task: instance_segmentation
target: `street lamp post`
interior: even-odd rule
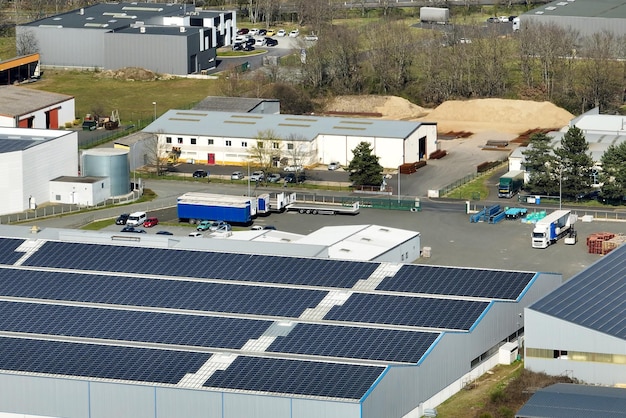
[[[155,100],[153,103],[152,101],[152,103],[154,107],[154,116],[153,121],[155,121],[157,116],[157,111],[156,106],[157,104]]]
[[[559,165],[559,210],[563,209],[562,208],[562,165],[563,164]]]
[[[400,171],[400,167],[398,167],[398,183],[397,198],[399,204],[400,202],[400,176],[401,172]]]

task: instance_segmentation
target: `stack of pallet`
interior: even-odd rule
[[[608,240],[603,242],[602,249],[602,254],[604,255],[626,242],[626,235],[621,234],[617,234],[619,235],[616,235],[612,238]]]
[[[592,254],[599,254],[604,255],[606,254],[615,248],[622,242],[625,242],[619,238],[615,241],[616,234],[612,233],[604,232],[595,233],[588,236],[586,242],[587,242],[588,252]],[[617,236],[620,237],[624,236]]]

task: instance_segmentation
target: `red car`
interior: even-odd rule
[[[151,217],[149,218],[148,218],[144,221],[143,226],[147,228],[152,227],[158,224],[158,219],[155,217]]]

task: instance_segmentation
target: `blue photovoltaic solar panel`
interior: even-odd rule
[[[25,241],[22,239],[18,239],[0,238],[0,264],[5,264],[9,265],[13,264],[22,257],[24,253],[14,251]]]
[[[23,264],[27,266],[37,266],[94,271],[101,271],[220,279],[345,288],[351,288],[359,280],[369,277],[379,264],[373,263],[307,258],[299,258],[241,254],[208,252],[117,246],[56,242],[47,242]]]
[[[343,305],[333,307],[324,319],[331,320],[368,323],[400,325],[408,326],[447,329],[468,330],[485,310],[490,303],[475,301],[396,296],[365,294],[353,294]]]
[[[569,280],[542,299],[530,306],[530,309],[586,327],[625,340],[626,334],[626,245],[622,245],[607,254],[603,258]]]
[[[487,270],[430,266],[412,265],[405,265],[393,276],[385,279],[378,285],[377,290],[392,291],[411,293],[433,294],[515,300],[532,280],[536,273],[524,272]]]
[[[314,324],[297,324],[293,330],[286,336],[278,337],[267,351],[274,352],[289,353],[346,358],[363,359],[416,364],[440,334],[414,331],[409,331]]]
[[[0,369],[22,372],[69,375],[74,376],[125,380],[169,384],[177,384],[186,373],[194,373],[210,358],[212,354],[179,351],[113,346],[27,339],[0,337]]]
[[[13,269],[2,269],[0,273],[0,295],[16,297],[139,306],[147,306],[178,309],[292,317],[299,317],[305,309],[315,306],[327,295],[327,291],[209,283],[197,281],[168,280],[60,272]]]
[[[303,395],[340,398],[347,399],[360,399],[386,368],[381,367],[293,360],[247,357],[240,356],[224,371],[218,370],[205,382],[203,386],[241,390],[246,390]]]
[[[8,302],[0,301],[0,330],[10,332],[106,339],[121,341],[127,341],[196,346],[201,347],[238,349],[251,339],[260,337],[271,324],[269,321],[159,313],[69,306],[18,302]]]

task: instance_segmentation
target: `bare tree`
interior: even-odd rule
[[[17,56],[27,55],[39,52],[39,46],[38,41],[35,35],[32,30],[25,29],[20,31],[19,31],[16,37],[16,52]]]
[[[281,160],[281,165],[287,165],[292,164],[296,166],[305,166],[314,163],[313,159],[316,154],[315,150],[310,147],[310,142],[303,136],[292,132],[285,141],[286,147],[285,156]]]
[[[278,166],[283,149],[283,141],[273,130],[269,129],[269,130],[260,131],[257,133],[256,144],[250,148],[250,152],[249,157],[251,165],[255,166],[267,173],[271,172]]]
[[[145,165],[152,167],[157,175],[161,175],[166,170],[168,162],[174,163],[180,155],[180,148],[170,143],[167,143],[166,137],[163,131],[159,130],[148,138],[144,140],[144,148],[145,152],[144,156],[145,160],[144,161]]]

